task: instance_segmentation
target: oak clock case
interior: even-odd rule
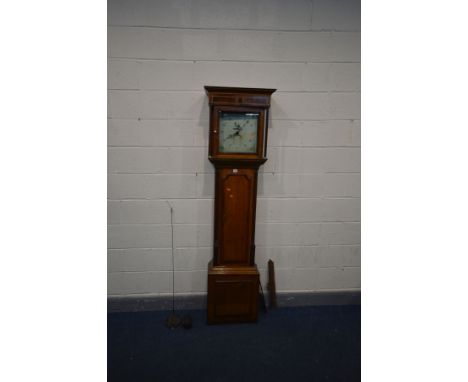
[[[215,168],[215,200],[213,258],[208,267],[208,300],[207,319],[209,324],[236,322],[256,322],[258,315],[259,274],[255,261],[255,219],[257,192],[257,179],[258,169],[266,160],[268,110],[270,106],[270,96],[276,89],[240,88],[205,86],[210,106],[209,157]]]

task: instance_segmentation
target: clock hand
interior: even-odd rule
[[[232,139],[236,137],[236,136],[240,136],[238,137],[242,136],[240,135],[240,131],[236,131],[236,132],[231,134],[224,139],[229,139],[233,138]]]
[[[238,132],[242,131],[242,126],[239,125],[241,124],[235,123],[235,127],[232,129],[235,130]]]

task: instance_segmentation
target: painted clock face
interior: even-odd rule
[[[257,149],[257,137],[259,113],[244,113],[220,112],[219,127],[220,132],[219,137],[219,152],[224,153],[256,153]]]

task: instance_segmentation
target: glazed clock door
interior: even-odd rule
[[[240,153],[255,154],[257,150],[258,127],[259,113],[220,112],[219,133],[219,149],[220,153]]]
[[[218,181],[217,190],[218,193],[217,198],[219,205],[217,210],[219,214],[217,221],[216,233],[219,245],[218,260],[218,265],[249,265],[251,261],[251,250],[253,242],[255,215],[256,187],[256,169],[241,169],[223,168],[218,170],[217,181]]]

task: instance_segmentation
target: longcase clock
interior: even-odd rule
[[[208,288],[207,315],[208,323],[253,322],[258,319],[259,274],[255,261],[255,224],[257,189],[257,176],[259,167],[266,161],[268,113],[271,95],[276,89],[243,88],[205,86],[210,106],[209,159],[215,167],[215,191],[213,259],[208,266]]]

